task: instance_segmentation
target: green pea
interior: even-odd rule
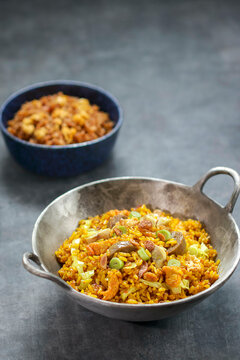
[[[110,260],[110,261],[109,265],[111,269],[115,269],[119,270],[123,268],[124,264],[124,262],[118,258],[114,257]]]
[[[172,238],[172,237],[171,233],[167,230],[166,230],[162,229],[164,230],[160,230],[156,233],[161,233],[163,236],[164,234],[165,240],[168,240]]]

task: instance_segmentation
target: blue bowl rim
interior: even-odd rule
[[[15,92],[7,98],[0,108],[0,127],[2,131],[5,135],[9,137],[13,140],[23,145],[41,149],[52,149],[56,150],[78,148],[89,146],[100,142],[105,140],[113,135],[119,130],[122,125],[123,121],[123,112],[121,107],[117,99],[107,91],[98,86],[89,83],[72,80],[52,80],[50,81],[38,82],[20,89]],[[5,108],[14,98],[27,92],[35,89],[53,85],[71,85],[88,88],[94,90],[103,94],[108,97],[111,101],[115,103],[119,113],[119,117],[115,127],[107,134],[97,139],[80,143],[65,145],[50,145],[34,144],[24,140],[20,139],[8,132],[6,128],[3,123],[2,115]]]

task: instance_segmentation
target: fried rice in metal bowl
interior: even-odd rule
[[[145,205],[129,210],[111,210],[103,214],[80,221],[78,226],[71,236],[65,240],[55,254],[58,261],[62,266],[59,272],[60,277],[77,291],[88,295],[92,297],[117,303],[138,304],[154,304],[182,299],[198,293],[208,288],[219,278],[218,271],[219,259],[215,261],[218,252],[210,244],[210,236],[199,221],[190,219],[184,220],[171,216],[158,209],[152,211]]]
[[[23,256],[23,264],[26,270],[36,276],[47,279],[56,284],[77,303],[91,311],[115,319],[131,321],[147,321],[158,320],[172,316],[190,308],[205,299],[223,286],[233,273],[237,266],[240,258],[240,235],[238,227],[232,215],[240,190],[240,176],[235,170],[223,167],[212,168],[192,186],[182,184],[166,180],[142,177],[124,177],[101,180],[76,187],[56,199],[45,208],[38,218],[34,226],[32,237],[33,252],[26,252]],[[228,203],[223,207],[204,194],[203,189],[208,179],[220,174],[224,174],[232,177],[234,181],[234,188]]]

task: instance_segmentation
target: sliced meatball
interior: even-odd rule
[[[109,249],[110,253],[110,257],[111,257],[117,252],[123,252],[128,253],[132,251],[136,250],[136,246],[134,245],[129,241],[121,241],[112,245]]]
[[[177,242],[177,244],[169,248],[168,249],[167,251],[169,255],[173,254],[178,255],[183,255],[186,251],[186,241],[182,233],[174,231],[173,233],[172,231],[172,236]]]

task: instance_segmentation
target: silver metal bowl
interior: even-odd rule
[[[237,172],[229,168],[219,167],[212,169],[198,181],[195,185],[191,187],[178,183],[153,178],[131,177],[125,177],[102,180],[78,187],[62,195],[52,202],[40,215],[35,224],[32,236],[33,253],[24,253],[23,258],[23,265],[28,271],[37,276],[45,278],[54,282],[83,306],[97,313],[113,318],[132,321],[147,321],[161,319],[175,314],[187,309],[201,301],[221,287],[229,278],[237,266],[240,256],[240,241],[239,230],[231,214],[240,191],[240,178]],[[55,257],[54,253],[63,242],[65,238],[70,236],[77,225],[79,220],[102,213],[115,208],[120,209],[134,207],[144,203],[154,208],[159,208],[181,218],[193,218],[201,221],[206,227],[211,236],[212,245],[218,252],[218,257],[221,261],[219,271],[221,276],[209,289],[187,298],[168,303],[150,304],[126,304],[114,303],[94,298],[76,291],[60,278],[57,274],[60,266]],[[224,208],[203,194],[202,190],[207,180],[216,174],[226,174],[232,177],[234,181],[234,190],[229,202]]]

